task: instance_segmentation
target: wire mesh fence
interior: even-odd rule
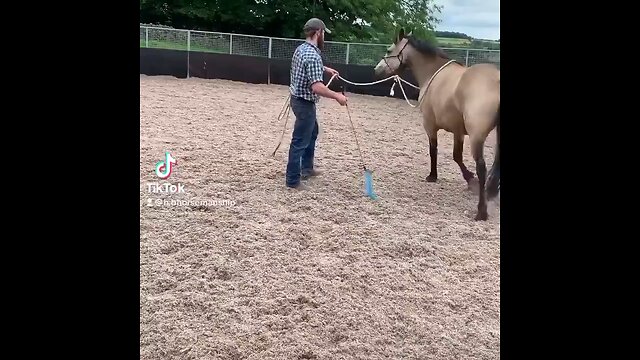
[[[383,56],[384,56],[389,45],[377,44],[367,44],[353,43],[349,45],[349,59],[348,63],[358,65],[374,65],[378,63]]]
[[[270,42],[268,37],[262,37],[243,35],[232,35],[230,38],[230,54],[263,57],[269,57],[269,47]]]
[[[329,42],[325,42],[324,48],[322,52],[323,57],[325,62],[334,63],[346,63],[348,47],[348,43]]]
[[[140,47],[220,53],[289,60],[297,46],[305,41],[300,39],[288,39],[236,34],[221,33],[168,28],[140,25]],[[389,44],[377,44],[349,43],[326,41],[322,54],[325,62],[360,65],[376,65],[384,55]],[[450,57],[468,66],[480,63],[492,63],[500,68],[500,50],[457,48],[442,48]]]
[[[177,50],[188,50],[188,42],[189,30],[171,29],[150,27],[146,27],[146,47],[153,48],[157,48]]]
[[[190,37],[190,43],[189,45],[190,51],[208,52],[217,53],[230,53],[230,36],[226,34],[209,33],[198,31],[191,31]]]
[[[271,48],[271,58],[278,59],[287,60],[291,59],[293,52],[298,46],[304,42],[304,40],[293,39],[289,39],[273,38]]]
[[[468,56],[467,63],[471,64],[484,63],[491,63],[496,64],[500,68],[500,51],[498,50],[485,51],[479,50],[468,50],[467,55]]]

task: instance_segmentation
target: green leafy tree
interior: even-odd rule
[[[434,27],[439,21],[437,17],[442,8],[434,4],[434,0],[232,0],[140,0],[140,21],[144,23],[153,23],[197,30],[216,31],[280,37],[289,37],[300,38],[302,34],[302,26],[309,18],[314,16],[322,19],[335,32],[326,39],[340,41],[379,42],[387,43],[392,41],[399,27],[404,27],[419,37],[434,40]]]

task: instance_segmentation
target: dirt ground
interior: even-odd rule
[[[294,118],[291,114],[283,142],[274,159],[270,157],[281,135],[284,122],[276,120],[288,92],[285,86],[247,84],[229,81],[140,76],[140,216],[140,359],[500,359],[500,204],[489,204],[489,221],[474,222],[478,198],[469,190],[452,158],[452,134],[439,133],[439,178],[437,184],[424,181],[429,169],[428,143],[418,110],[408,106],[404,100],[349,94],[349,106],[368,167],[374,170],[374,190],[380,198],[374,201],[364,196],[363,174],[346,109],[332,100],[322,99],[318,107],[320,130],[316,152],[316,167],[325,173],[308,181],[310,192],[295,192],[284,187],[284,173]],[[154,172],[156,162],[163,160],[167,150],[178,162],[168,180],[159,179]],[[184,193],[150,193],[148,183],[184,185]],[[489,168],[493,162],[494,132],[487,141],[485,157]],[[466,139],[463,159],[471,171],[476,171]]]

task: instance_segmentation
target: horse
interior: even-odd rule
[[[487,221],[487,200],[491,200],[498,195],[500,175],[500,70],[493,64],[478,64],[468,67],[452,59],[441,49],[424,40],[418,39],[410,33],[406,35],[403,27],[397,35],[394,43],[387,49],[386,53],[375,67],[374,72],[377,78],[399,75],[408,67],[419,84],[419,108],[422,113],[423,125],[429,139],[430,173],[426,178],[426,182],[437,182],[437,134],[440,129],[454,134],[453,159],[459,166],[463,177],[470,187],[475,176],[463,163],[462,153],[465,135],[469,136],[472,155],[476,165],[479,189],[479,199],[475,221]],[[483,152],[486,138],[495,127],[497,140],[494,161],[488,177]]]

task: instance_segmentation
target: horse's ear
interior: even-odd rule
[[[401,28],[399,33],[398,40],[398,41],[403,39],[405,36],[405,32],[404,28]]]
[[[406,36],[408,37],[412,36],[412,29]]]

